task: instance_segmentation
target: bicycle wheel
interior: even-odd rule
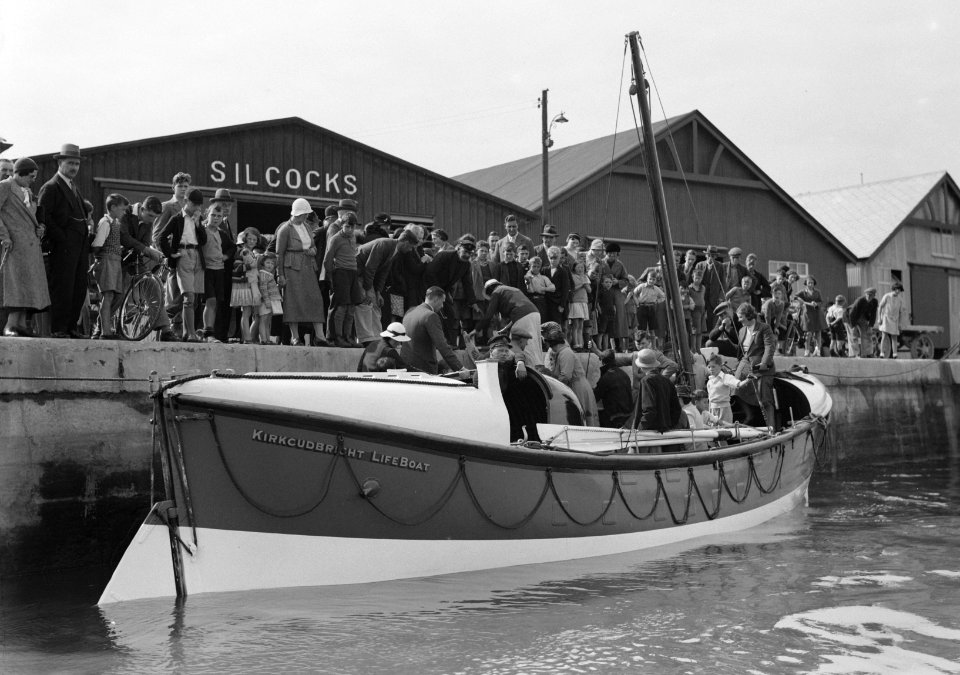
[[[163,309],[163,288],[158,280],[151,275],[145,275],[134,280],[124,296],[121,306],[120,323],[120,333],[125,339],[135,341],[144,339],[153,329]]]

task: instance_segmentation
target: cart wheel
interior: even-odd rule
[[[142,340],[150,333],[163,310],[163,288],[155,277],[147,275],[135,280],[124,296],[121,307],[120,324],[120,332],[125,339],[135,341]]]
[[[912,339],[909,346],[911,358],[916,359],[930,359],[934,358],[934,347],[933,342],[928,334],[923,333]]]

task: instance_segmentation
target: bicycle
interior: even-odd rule
[[[134,269],[136,273],[131,279],[115,314],[115,323],[118,335],[129,341],[143,340],[155,328],[157,320],[164,309],[164,281],[167,271],[165,261],[158,262],[132,251],[123,259],[126,264],[131,256],[136,256]]]

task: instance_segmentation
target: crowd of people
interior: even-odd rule
[[[32,194],[39,168],[31,159],[0,160],[0,303],[6,314],[4,336],[87,337],[80,318],[89,306],[88,274],[95,280],[99,309],[89,336],[107,340],[117,337],[116,308],[133,274],[161,262],[167,267],[164,305],[154,327],[162,340],[306,344],[375,349],[393,323],[411,328],[431,319],[430,335],[448,368],[460,365],[454,349],[486,344],[505,325],[528,335],[523,352],[534,367],[544,363],[541,322],[556,324],[570,351],[606,350],[625,352],[636,350],[638,330],[651,336],[654,348],[669,348],[662,265],[651,266],[634,278],[621,261],[619,244],[570,232],[562,241],[553,225],[544,225],[538,244],[520,232],[516,216],[506,216],[502,231],[492,231],[484,238],[467,233],[453,241],[444,229],[395,223],[383,212],[364,226],[358,221],[356,200],[342,199],[319,215],[304,198],[296,199],[274,235],[264,235],[252,226],[238,233],[230,219],[235,201],[226,188],[206,202],[186,172],[174,175],[170,199],[151,197],[132,205],[121,193],[107,196],[99,223],[74,183],[83,159],[78,147],[67,143],[56,156],[58,172]],[[849,306],[840,294],[828,306],[812,275],[802,279],[785,265],[770,279],[758,268],[758,257],[733,246],[722,263],[714,245],[678,253],[676,264],[690,351],[709,346],[730,357],[738,351],[738,308],[748,303],[777,337],[777,352],[790,353],[800,343],[806,355],[873,356],[872,329],[879,327],[883,356],[896,357],[897,335],[908,319],[899,283],[878,302],[872,287]],[[434,370],[435,358],[421,348],[424,369]],[[437,328],[424,305],[440,320]],[[413,346],[397,353],[412,355]]]

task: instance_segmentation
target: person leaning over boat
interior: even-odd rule
[[[644,430],[653,430],[661,433],[678,427],[683,413],[674,384],[660,373],[660,366],[653,349],[641,349],[636,355],[635,364],[642,374],[640,381],[640,392],[630,426]]]
[[[779,430],[779,425],[775,419],[774,396],[774,377],[775,373],[774,360],[777,341],[771,327],[759,320],[756,311],[750,303],[743,303],[737,310],[737,315],[742,325],[739,333],[740,353],[741,358],[735,375],[743,382],[749,377],[758,377],[759,381],[754,380],[753,392],[757,397],[762,410],[765,426],[773,427],[775,431]]]
[[[409,342],[411,338],[406,335],[406,330],[403,324],[399,322],[392,322],[386,329],[380,333],[381,340],[369,342],[362,353],[356,372],[375,372],[379,370],[377,366],[378,361],[384,357],[392,358],[396,368],[405,368],[405,364],[399,353],[403,343]]]
[[[853,357],[873,358],[873,343],[871,331],[877,317],[878,303],[876,297],[877,291],[875,287],[866,288],[864,293],[851,304],[848,315],[851,327],[850,336],[851,350]]]
[[[902,296],[903,286],[900,282],[894,282],[890,292],[886,293],[881,299],[878,306],[877,321],[877,328],[881,331],[880,358],[896,358],[899,335],[908,322],[909,314],[906,305]]]
[[[499,280],[494,278],[487,281],[484,287],[484,294],[489,302],[483,318],[477,324],[477,333],[482,334],[495,316],[500,315],[503,320],[511,322],[514,328],[523,330],[532,335],[540,335],[541,317],[534,303],[528,299],[520,289],[502,284]],[[544,359],[540,340],[533,339],[529,341],[525,350],[527,366],[537,368],[543,366]]]
[[[445,338],[439,313],[443,307],[446,297],[445,291],[435,285],[427,289],[424,303],[410,310],[403,318],[403,326],[410,340],[402,344],[400,352],[401,359],[412,369],[436,375],[439,371],[439,365],[436,355],[438,351],[450,370],[457,371],[464,377],[469,374]]]
[[[565,331],[559,323],[550,321],[542,324],[542,336],[549,348],[545,358],[544,368],[553,377],[572,389],[580,402],[583,412],[583,421],[586,426],[599,426],[597,404],[592,389],[588,381],[582,364],[565,340]]]
[[[603,406],[598,415],[600,426],[611,428],[622,428],[629,418],[633,403],[632,383],[630,378],[617,363],[616,353],[612,350],[606,350],[598,354],[601,361],[601,376],[594,389],[595,400]]]

